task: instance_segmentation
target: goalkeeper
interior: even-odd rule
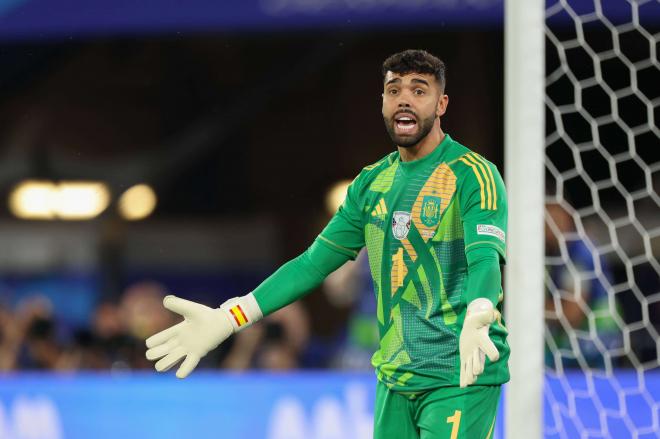
[[[378,378],[373,438],[420,439],[491,438],[501,387],[509,379],[507,334],[500,315],[502,296],[500,263],[504,261],[507,209],[505,188],[496,167],[443,132],[440,121],[447,108],[444,62],[422,50],[408,50],[391,56],[383,64],[382,114],[388,132],[398,150],[362,170],[349,187],[345,201],[322,232],[304,253],[285,264],[249,294],[229,300],[216,309],[168,295],[164,300],[165,307],[184,316],[184,321],[148,338],[146,355],[160,372],[168,369],[184,359],[176,374],[180,379],[189,375],[201,358],[231,335],[300,298],[320,284],[327,275],[352,258],[366,245],[376,296],[380,344],[372,359]]]

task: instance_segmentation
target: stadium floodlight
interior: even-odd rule
[[[143,184],[138,184],[125,191],[120,197],[118,205],[119,213],[124,219],[134,221],[144,219],[153,213],[157,204],[157,197],[155,192],[149,185]]]
[[[94,218],[104,211],[108,206],[110,199],[110,194],[106,185],[99,182],[61,182],[55,194],[56,203],[55,208],[57,217],[66,220],[81,220]]]
[[[334,214],[338,210],[339,206],[343,203],[346,196],[348,187],[352,180],[343,180],[334,184],[328,191],[326,197],[326,208],[329,214]]]
[[[9,209],[17,217],[23,219],[32,219],[51,220],[55,219],[70,220],[83,220],[95,218],[107,208],[110,200],[110,192],[106,184],[100,182],[82,181],[65,181],[58,183],[47,181],[28,180],[18,184],[12,191],[9,197]]]
[[[56,189],[56,185],[48,181],[41,181],[29,180],[18,184],[11,192],[9,198],[9,209],[16,217],[24,219],[55,219],[55,214],[53,207],[53,194]]]

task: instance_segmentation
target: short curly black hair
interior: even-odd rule
[[[411,73],[419,73],[430,74],[434,76],[440,85],[440,89],[444,92],[446,81],[445,74],[446,68],[443,61],[425,50],[416,50],[410,49],[395,54],[387,58],[382,65],[382,75],[384,80],[385,76],[388,71],[401,75]]]

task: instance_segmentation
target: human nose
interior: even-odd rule
[[[397,107],[400,108],[408,108],[411,106],[410,103],[410,97],[407,93],[403,92],[399,94],[397,102]]]

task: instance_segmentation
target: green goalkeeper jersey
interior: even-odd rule
[[[346,200],[316,241],[353,258],[366,244],[377,302],[376,313],[380,336],[380,344],[372,359],[379,380],[395,391],[414,392],[445,386],[459,386],[459,337],[467,306],[465,289],[468,275],[467,252],[480,247],[493,247],[504,261],[507,212],[505,189],[497,167],[445,134],[444,140],[432,153],[419,160],[404,163],[396,151],[376,163],[364,168],[349,187]],[[504,324],[500,320],[491,325],[490,335],[500,353],[500,360],[492,364],[487,359],[484,373],[478,379],[477,384],[502,384],[510,379],[507,364],[509,353]]]

